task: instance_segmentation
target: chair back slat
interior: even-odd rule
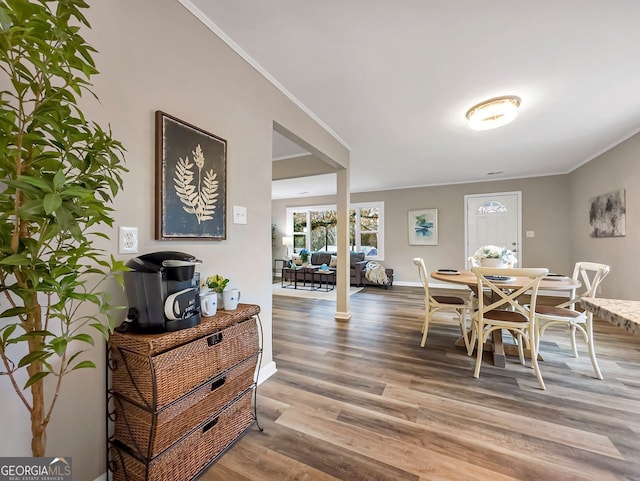
[[[610,266],[598,263],[581,261],[576,263],[572,277],[574,280],[581,281],[583,291],[576,295],[576,288],[572,289],[569,300],[558,305],[557,307],[567,307],[571,309],[575,309],[575,304],[583,297],[597,297],[598,293],[598,288],[601,283],[608,274],[610,270]]]
[[[429,291],[428,278],[429,278],[425,264],[423,258],[413,258],[413,262],[418,268],[420,280],[424,289],[425,299],[426,300],[431,298]]]
[[[477,315],[481,316],[494,309],[510,310],[521,313],[528,318],[529,314],[528,310],[518,302],[518,298],[525,293],[529,293],[531,297],[530,305],[531,309],[535,309],[535,305],[539,284],[543,277],[548,273],[548,269],[544,268],[499,268],[475,267],[471,270],[476,274],[478,281],[478,292],[482,292],[485,289],[492,294],[490,301],[485,300],[485,296],[478,296],[478,311]],[[519,283],[522,285],[516,289],[509,289],[508,282],[492,280],[491,276],[515,277],[529,279],[524,283]]]
[[[576,265],[574,275],[577,279],[581,281],[582,285],[585,289],[580,295],[580,297],[596,297],[598,287],[604,278],[608,275],[610,268],[608,265],[589,262],[577,262]]]

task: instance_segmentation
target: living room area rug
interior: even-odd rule
[[[272,294],[274,295],[323,300],[336,301],[336,289],[327,292],[318,290],[314,290],[287,288],[281,287],[281,283],[280,282],[272,284]],[[362,287],[355,287],[351,286],[350,288],[349,295],[352,295],[362,290]]]

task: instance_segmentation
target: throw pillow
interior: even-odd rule
[[[350,268],[354,268],[356,263],[365,260],[365,254],[362,252],[350,252]]]
[[[298,266],[302,265],[302,261],[300,257],[298,256],[293,256],[292,259],[293,264],[297,265]]]
[[[331,257],[329,267],[337,267],[337,256],[331,255]]]

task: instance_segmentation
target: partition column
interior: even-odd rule
[[[337,243],[338,257],[336,279],[337,300],[336,307],[335,319],[340,320],[349,320],[351,316],[349,299],[350,279],[349,229],[349,216],[350,192],[349,167],[337,171]]]

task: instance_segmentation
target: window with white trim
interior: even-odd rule
[[[337,210],[335,205],[322,205],[287,208],[287,232],[290,232],[294,240],[294,252],[299,252],[303,247],[313,252],[318,251],[337,252]],[[384,202],[370,202],[368,203],[355,203],[350,205],[349,218],[349,238],[350,250],[356,252],[364,252],[366,260],[384,260]]]

